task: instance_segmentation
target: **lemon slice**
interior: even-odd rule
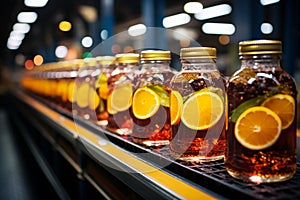
[[[89,99],[88,101],[89,93],[89,83],[85,83],[87,82],[84,83],[78,87],[78,90],[76,96],[77,104],[80,108],[84,108],[88,106],[89,104]]]
[[[261,106],[256,106],[248,109],[242,113],[236,121],[234,133],[237,140],[245,147],[252,150],[261,150],[267,148],[271,146],[276,142],[280,135],[281,129],[281,121],[277,114],[271,110],[265,107]]]
[[[106,100],[107,99],[108,91],[108,80],[107,76],[103,73],[102,72],[99,76],[99,77],[96,83],[96,88],[99,88],[98,91],[100,95],[101,98]]]
[[[204,130],[209,128],[216,124],[220,119],[222,116],[224,112],[224,107],[222,99],[216,93],[205,91],[200,91],[193,94],[184,102],[183,106],[181,119],[184,124],[189,128],[195,130]]]
[[[95,110],[99,105],[100,103],[100,99],[97,93],[94,89],[90,89],[89,94],[89,107],[91,110]]]
[[[181,94],[177,91],[172,90],[170,96],[170,111],[171,125],[175,125],[180,121],[182,110],[183,104],[183,100]]]
[[[269,108],[277,114],[281,120],[282,124],[282,129],[286,129],[287,128],[291,125],[294,120],[295,114],[295,101],[293,97],[289,95],[283,94],[277,94],[265,100],[262,104],[262,106]]]
[[[133,94],[132,86],[129,82],[128,84],[119,85],[114,89],[113,90],[111,94],[111,106],[113,110],[120,112],[124,111],[130,108],[132,103],[132,92]]]
[[[76,88],[75,81],[71,81],[68,85],[67,88],[68,86],[67,91],[67,97],[68,101],[72,103],[76,102],[76,95],[77,91]]]
[[[160,100],[158,95],[152,90],[147,87],[140,87],[142,88],[138,88],[134,94],[133,98],[132,107],[134,116],[139,119],[146,119],[151,117],[158,111],[160,104]]]

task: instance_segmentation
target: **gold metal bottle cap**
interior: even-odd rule
[[[85,58],[84,60],[85,66],[96,66],[96,62],[97,62],[96,58],[92,57],[90,58]]]
[[[265,54],[281,54],[282,52],[282,45],[281,41],[273,40],[252,40],[250,41],[243,41],[239,43],[239,55],[246,55]]]
[[[126,53],[124,54],[118,54],[114,57],[116,57],[116,62],[125,64],[128,63],[138,63],[139,61],[139,54],[130,53]]]
[[[116,59],[115,56],[97,56],[96,58],[97,62],[101,65],[109,65],[114,64]]]
[[[145,50],[141,52],[141,61],[152,60],[171,60],[171,55],[170,51],[154,50]]]
[[[182,48],[180,52],[180,58],[183,59],[189,59],[206,58],[216,58],[216,48],[208,47],[192,47],[188,48]]]

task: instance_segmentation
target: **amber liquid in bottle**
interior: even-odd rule
[[[234,134],[235,123],[230,121],[229,122],[228,127],[227,140],[226,167],[230,174],[241,179],[256,182],[267,182],[280,181],[288,179],[296,172],[296,138],[295,134],[296,126],[296,122],[295,118],[288,128],[281,130],[280,135],[275,144],[268,148],[261,150],[253,150],[246,148],[238,142]],[[296,88],[293,80],[287,73],[282,70],[278,69],[274,71],[271,69],[268,71],[252,70],[244,69],[235,74],[228,85],[228,91],[229,113],[230,113],[241,104],[246,101],[265,95],[270,92],[278,90],[282,94],[286,94],[291,96],[296,100]],[[252,79],[251,85],[249,79]]]
[[[190,161],[209,161],[218,160],[223,158],[226,144],[225,137],[225,110],[221,116],[217,123],[207,129],[202,130],[198,130],[192,129],[186,126],[181,120],[176,124],[172,126],[172,139],[170,145],[171,151],[174,156],[175,157],[181,160]],[[223,108],[225,108],[225,98],[224,89],[225,79],[221,76],[219,72],[215,71],[215,72],[204,73],[194,72],[187,72],[182,74],[172,81],[172,88],[176,89],[181,95],[184,99],[195,92],[207,89],[209,91],[213,92],[217,92],[222,98]]]
[[[226,133],[227,145],[225,156],[225,163],[226,169],[230,175],[241,180],[259,183],[264,182],[277,182],[289,179],[295,174],[296,170],[296,99],[297,93],[295,83],[291,76],[281,68],[280,63],[282,50],[280,41],[266,40],[253,40],[239,43],[241,64],[241,69],[235,72],[230,78],[227,84],[228,104],[228,129]]]

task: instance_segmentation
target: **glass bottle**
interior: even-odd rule
[[[131,116],[130,109],[132,102],[133,89],[134,77],[139,67],[139,54],[129,53],[125,54],[116,54],[116,69],[112,72],[111,76],[108,80],[108,96],[107,101],[108,115],[108,126],[107,126],[109,130],[120,135],[128,135],[132,132],[132,128],[133,124]]]
[[[78,115],[82,117],[87,120],[90,119],[90,115],[88,107],[89,107],[89,103],[90,83],[90,79],[91,81],[90,74],[95,70],[96,64],[96,58],[86,58],[85,57],[83,66],[79,69],[78,75],[76,79],[76,86],[77,90],[76,95],[76,104],[78,112]]]
[[[171,61],[170,51],[147,50],[141,52],[140,58],[141,66],[141,70],[136,77],[137,82],[135,86],[136,90],[134,92],[132,104],[132,111],[133,127],[132,134],[134,142],[140,144],[147,146],[156,146],[167,145],[171,136],[171,130],[169,112],[170,109],[169,104],[169,96],[170,92],[169,85],[171,79],[176,72],[170,68],[170,59]]]
[[[283,181],[291,178],[296,171],[296,97],[297,95],[295,83],[292,77],[281,68],[281,63],[282,45],[280,41],[270,40],[256,40],[252,41],[244,41],[239,43],[239,52],[241,63],[241,68],[230,77],[227,87],[229,120],[227,134],[227,147],[225,157],[225,165],[229,174],[234,177],[246,181],[259,182],[274,182]]]
[[[65,93],[67,100],[65,105],[67,109],[67,110],[72,111],[73,115],[77,115],[78,113],[77,109],[76,108],[76,94],[77,90],[76,85],[76,79],[78,75],[80,67],[82,67],[84,62],[83,61],[82,59],[76,59],[69,61],[69,63],[66,67],[66,72],[65,79],[67,83],[66,90],[66,95]]]
[[[115,68],[115,56],[98,56],[97,58],[96,56],[97,62],[97,64],[100,70],[101,71],[96,71],[98,72],[93,75],[97,75],[97,78],[95,82],[94,87],[97,92],[97,94],[100,98],[99,99],[99,104],[95,110],[95,114],[97,119],[97,124],[101,126],[106,126],[108,122],[107,102],[108,92],[108,80],[111,75],[111,74]]]
[[[172,138],[170,144],[171,154],[177,159],[188,161],[204,162],[222,159],[224,155],[226,141],[225,140],[225,130],[226,126],[225,113],[226,107],[225,82],[225,78],[218,70],[216,66],[216,49],[209,47],[193,47],[180,49],[180,57],[182,65],[182,70],[171,80],[171,96],[170,100],[171,114]]]

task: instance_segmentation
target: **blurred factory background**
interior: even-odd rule
[[[106,52],[112,54],[134,51],[139,48],[136,41],[141,39],[150,27],[159,27],[179,33],[187,37],[179,37],[175,34],[159,35],[160,39],[148,38],[146,42],[161,45],[161,41],[173,40],[163,45],[164,49],[179,49],[183,47],[192,46],[191,40],[196,41],[203,46],[209,46],[216,47],[218,51],[218,66],[223,73],[229,76],[238,66],[238,42],[242,40],[257,39],[278,39],[283,42],[284,54],[284,68],[295,77],[298,82],[299,61],[299,46],[300,14],[296,11],[299,6],[299,1],[293,0],[203,0],[196,1],[162,0],[63,0],[42,0],[38,1],[30,0],[11,0],[6,2],[1,6],[0,33],[0,62],[2,67],[6,66],[10,68],[17,69],[26,67],[30,69],[34,65],[61,60],[87,57],[92,55],[97,56],[90,53],[100,43],[114,36],[111,46],[107,46]]]

